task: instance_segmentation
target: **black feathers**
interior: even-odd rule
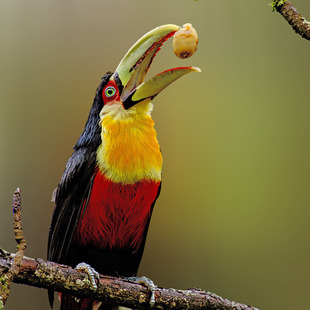
[[[75,150],[84,147],[88,147],[93,149],[97,149],[101,142],[99,122],[100,120],[99,114],[104,104],[102,97],[102,91],[105,86],[108,82],[110,77],[111,77],[112,73],[107,73],[102,79],[101,83],[97,89],[93,104],[90,111],[89,116],[87,121],[83,132],[79,138],[74,148]]]

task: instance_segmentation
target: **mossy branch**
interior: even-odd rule
[[[21,263],[21,267],[18,274],[14,275],[13,281],[19,283],[61,292],[69,293],[78,297],[85,297],[104,302],[108,304],[122,306],[135,309],[148,309],[150,294],[148,290],[143,286],[124,279],[100,275],[100,282],[96,291],[93,290],[87,274],[68,266],[46,261],[24,257]],[[153,309],[185,309],[224,310],[259,310],[253,307],[230,301],[212,293],[203,291],[199,289],[179,290],[162,288],[156,287],[156,302]],[[11,268],[16,255],[0,250],[0,274],[4,273]]]
[[[294,7],[290,1],[282,0],[274,0],[271,4],[272,8],[281,14],[285,19],[292,27],[295,31],[297,33],[307,40],[310,40],[310,22],[307,21]]]

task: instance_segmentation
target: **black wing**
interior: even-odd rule
[[[80,216],[81,211],[85,202],[88,198],[88,196],[91,191],[96,162],[96,152],[83,148],[74,152],[67,163],[66,168],[56,192],[56,202],[49,234],[48,247],[48,260],[49,260],[65,264],[68,250]]]

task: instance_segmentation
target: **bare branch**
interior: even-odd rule
[[[274,0],[272,4],[270,5],[274,8],[273,9],[280,13],[292,27],[295,31],[295,32],[299,34],[304,38],[308,40],[310,40],[310,23],[306,21],[306,20],[294,7],[291,2],[284,0]]]
[[[98,289],[94,292],[87,274],[67,266],[41,260],[23,257],[19,273],[14,276],[13,281],[19,283],[57,291],[69,293],[78,297],[87,297],[110,304],[122,306],[137,309],[147,309],[149,305],[149,292],[146,288],[139,284],[133,283],[128,280],[105,276],[100,276],[100,282],[98,285]],[[224,310],[258,310],[257,308],[230,301],[214,294],[197,289],[183,290],[167,289],[158,287],[156,290],[156,303],[153,309],[185,309]],[[5,252],[3,249],[0,253],[0,273],[6,272],[13,264],[14,259],[16,255]]]

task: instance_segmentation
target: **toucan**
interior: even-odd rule
[[[55,205],[48,238],[48,260],[74,267],[82,262],[89,265],[101,274],[120,277],[132,277],[136,276],[143,252],[152,211],[161,189],[161,174],[163,160],[151,114],[153,107],[152,100],[166,87],[174,81],[187,73],[201,71],[195,67],[180,67],[167,70],[145,81],[145,76],[156,54],[167,39],[180,29],[178,25],[169,24],[155,28],[144,35],[130,48],[117,67],[114,73],[109,72],[104,75],[98,88],[84,129],[73,149],[73,153],[67,162],[64,172],[55,193]],[[110,309],[104,305],[89,298],[76,298],[71,295],[58,293],[62,310]],[[52,307],[54,293],[49,291],[49,299]]]

